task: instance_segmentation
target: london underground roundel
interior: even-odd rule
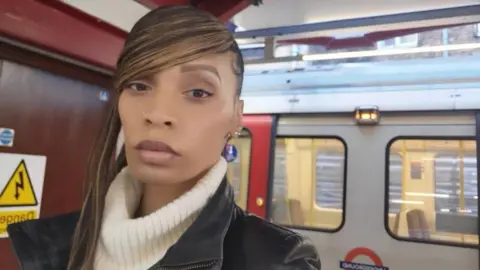
[[[347,270],[389,270],[389,268],[383,265],[383,263],[379,256],[374,252],[372,250],[365,247],[358,247],[349,251],[346,255],[343,261],[340,261],[340,268]],[[364,256],[368,257],[372,262],[367,264],[363,263],[358,263],[353,261],[359,256]]]

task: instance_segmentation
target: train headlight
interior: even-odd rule
[[[379,115],[379,110],[377,106],[361,106],[355,108],[355,113],[354,115],[355,119],[359,125],[374,125],[379,123],[380,113]]]

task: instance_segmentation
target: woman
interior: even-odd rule
[[[314,247],[295,233],[245,213],[234,204],[233,193],[225,178],[227,163],[221,156],[222,150],[229,139],[240,130],[243,104],[239,98],[242,85],[244,67],[240,50],[232,35],[222,23],[206,12],[187,6],[170,6],[153,10],[138,21],[129,35],[117,64],[114,85],[119,94],[114,100],[109,118],[89,166],[87,177],[91,184],[81,212],[48,219],[29,221],[9,226],[8,232],[23,269],[93,269],[97,270],[196,269],[260,270],[275,269],[320,269],[320,263]],[[122,125],[124,135],[124,152],[120,153],[115,166],[112,154]]]

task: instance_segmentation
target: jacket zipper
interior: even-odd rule
[[[172,266],[170,267],[166,267],[158,266],[160,267],[155,267],[154,270],[191,270],[200,269],[208,267],[215,265],[215,263],[218,261],[213,260],[215,261],[204,262],[206,263],[197,264],[181,267],[176,267]]]

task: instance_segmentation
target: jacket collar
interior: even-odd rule
[[[169,266],[176,266],[223,259],[223,243],[231,221],[234,210],[234,192],[225,177],[219,187],[206,206],[194,222],[180,238],[177,243],[170,248],[164,257],[157,265],[166,267]]]
[[[215,193],[195,221],[180,238],[167,252],[165,256],[155,265],[164,267],[171,266],[176,266],[192,264],[223,259],[223,243],[234,212],[234,192],[225,177]],[[42,264],[52,256],[37,256],[43,254],[45,249],[53,250],[57,250],[57,256],[66,257],[61,259],[63,265],[68,261],[68,254],[70,250],[71,240],[75,226],[79,217],[78,213],[73,213],[46,219],[32,220],[14,224],[8,226],[8,233],[16,254],[19,260],[22,265],[33,265],[39,262],[32,262],[31,259],[42,260]],[[35,241],[35,245],[30,244]]]

